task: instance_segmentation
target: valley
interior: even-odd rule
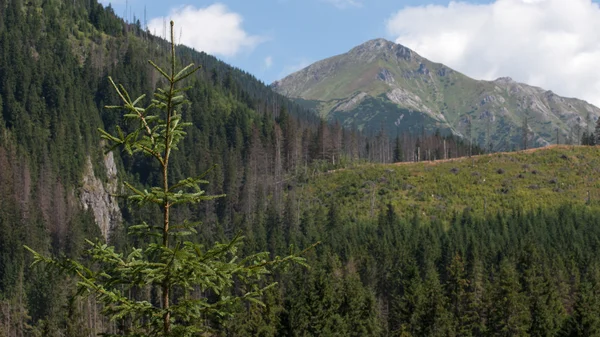
[[[0,0],[0,271],[0,337],[182,336],[299,336],[597,336],[600,332],[600,152],[595,124],[600,110],[582,100],[560,97],[549,91],[503,78],[480,82],[385,39],[370,40],[345,53],[311,65],[270,85],[208,53],[175,42],[178,22],[171,23],[171,40],[155,36],[138,21],[122,19],[111,6],[97,1]]]

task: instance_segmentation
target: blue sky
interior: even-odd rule
[[[171,9],[190,5],[196,8],[205,8],[216,3],[224,4],[229,11],[240,15],[243,19],[241,26],[249,34],[262,37],[261,43],[253,48],[249,48],[234,55],[215,55],[227,62],[248,71],[267,83],[276,80],[302,65],[345,52],[353,47],[370,39],[382,37],[394,39],[387,31],[385,22],[391,14],[407,6],[423,5],[423,1],[372,0],[368,2],[313,0],[233,0],[211,1],[204,0],[186,1],[128,0],[129,17],[135,16],[143,19],[145,7],[147,20],[158,17],[170,17]],[[125,16],[126,0],[102,1],[110,4],[120,16]],[[449,1],[430,1],[426,4],[447,4]],[[270,67],[264,62],[269,56],[271,61]]]
[[[118,15],[125,16],[127,1],[129,19],[134,15],[143,21],[145,8],[150,30],[161,36],[163,19],[175,19],[177,34],[183,43],[204,50],[268,83],[321,59],[342,53],[370,39],[382,37],[405,45],[433,61],[441,62],[472,77],[479,79],[492,79],[502,76],[510,76],[517,80],[544,87],[563,95],[579,97],[600,105],[600,75],[590,74],[590,70],[600,73],[600,10],[597,0],[504,0],[453,2],[438,0],[425,1],[409,0],[188,0],[168,1],[146,0],[102,0],[106,4],[110,2]]]

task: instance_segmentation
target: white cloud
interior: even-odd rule
[[[257,45],[265,40],[263,37],[251,35],[242,28],[242,16],[229,10],[225,5],[217,3],[205,8],[196,8],[190,5],[173,9],[167,18],[154,18],[148,22],[148,26],[150,31],[160,36],[164,36],[164,22],[175,21],[175,38],[177,42],[207,53],[228,57],[232,57],[244,50],[251,50]]]
[[[270,69],[273,64],[273,60],[272,56],[267,56],[264,61],[264,65],[265,69]]]
[[[331,4],[338,8],[343,9],[351,7],[362,7],[362,3],[358,0],[321,0]]]
[[[446,6],[432,5],[403,8],[387,21],[388,32],[396,38],[396,42],[405,45],[432,61],[441,62],[474,78],[491,80],[501,76],[509,76],[516,80],[555,91],[561,95],[582,98],[600,107],[600,26],[600,6],[589,0],[497,0],[489,4],[471,4],[463,2],[451,2]]]

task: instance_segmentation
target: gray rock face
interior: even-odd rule
[[[382,81],[390,85],[396,82],[393,75],[388,69],[384,68],[382,68],[378,74],[377,78]]]
[[[452,70],[444,66],[441,66],[438,70],[437,72],[438,76],[443,77],[445,77],[453,72]]]
[[[117,170],[112,152],[104,156],[103,163],[106,169],[108,182],[105,186],[101,180],[95,176],[90,156],[88,156],[83,178],[83,185],[80,192],[80,200],[84,210],[92,209],[96,223],[99,227],[104,238],[108,241],[111,230],[118,224],[122,222],[122,215],[115,197],[114,196],[118,190]]]
[[[386,94],[386,97],[391,101],[397,104],[404,106],[427,113],[435,118],[439,118],[439,116],[436,116],[431,109],[424,104],[419,96],[415,94],[401,88],[396,88]]]
[[[350,99],[342,103],[335,108],[335,111],[349,111],[351,110],[361,103],[368,95],[367,93],[361,92],[354,96]]]
[[[429,70],[426,66],[425,64],[421,63],[419,66],[418,73],[419,73],[423,75],[429,75]]]
[[[408,48],[385,39],[380,38],[378,39],[370,40],[350,50],[349,54],[356,56],[360,58],[374,60],[378,55],[382,55],[388,59],[393,58],[402,59],[409,62],[413,57],[413,52]]]

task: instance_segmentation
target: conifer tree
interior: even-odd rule
[[[405,277],[402,277],[401,291],[395,296],[392,299],[390,311],[390,330],[392,335],[409,336],[418,336],[424,334],[420,323],[425,314],[424,304],[425,296],[422,281],[416,265],[412,260],[406,268]]]
[[[490,319],[490,329],[498,336],[528,336],[527,329],[530,324],[530,314],[526,305],[526,299],[520,288],[518,277],[514,264],[504,259],[501,264],[494,290],[495,292],[492,296],[493,302],[493,306]]]
[[[125,88],[108,78],[124,104],[107,108],[125,110],[123,117],[137,125],[130,133],[117,125],[116,135],[99,128],[102,138],[112,143],[109,151],[122,147],[129,155],[141,154],[154,159],[160,167],[161,185],[142,190],[129,183],[124,184],[131,194],[127,199],[140,205],[157,204],[163,213],[160,224],[144,223],[130,227],[129,235],[145,236],[150,244],[121,253],[105,243],[87,241],[91,248],[87,252],[94,265],[89,267],[70,259],[63,260],[48,258],[27,247],[34,255],[34,264],[44,263],[78,277],[78,294],[93,294],[103,306],[102,312],[112,320],[125,323],[118,336],[196,336],[209,330],[206,319],[217,319],[232,314],[232,305],[243,299],[260,304],[260,298],[264,291],[273,287],[276,283],[262,282],[261,278],[275,266],[287,261],[304,262],[296,255],[269,260],[267,252],[240,258],[236,255],[243,238],[237,235],[230,243],[216,243],[211,248],[183,239],[196,232],[199,222],[171,223],[171,208],[178,205],[205,202],[222,196],[208,196],[201,187],[208,172],[196,177],[189,177],[174,183],[169,177],[169,167],[171,155],[185,135],[184,128],[190,124],[182,121],[181,108],[188,103],[183,94],[188,88],[179,88],[180,82],[195,73],[200,68],[191,64],[176,73],[175,47],[171,22],[170,68],[168,73],[153,62],[149,62],[167,82],[167,89],[158,89],[148,106],[142,107],[145,95],[132,100]],[[161,295],[159,299],[149,299],[131,294],[142,293],[141,289],[155,291]],[[234,282],[238,291],[233,291]]]
[[[404,156],[402,148],[402,143],[399,135],[398,135],[395,140],[395,143],[393,156],[393,162],[401,162],[404,160]]]
[[[574,305],[571,317],[566,323],[561,334],[563,336],[573,337],[586,336],[598,336],[600,332],[600,271],[596,265],[592,265],[585,278],[581,283]]]
[[[596,123],[594,135],[594,144],[600,144],[600,118],[598,118]]]
[[[521,139],[522,137],[522,150],[527,150],[528,148],[529,128],[529,118],[527,114],[523,117],[521,130],[522,134]]]
[[[460,335],[464,336],[469,335],[468,326],[469,321],[468,308],[470,297],[467,292],[469,285],[465,270],[465,266],[460,254],[456,253],[451,261],[447,271],[448,271],[448,289],[450,309],[456,326],[456,332]]]
[[[419,324],[423,333],[422,335],[433,336],[448,336],[453,334],[451,323],[451,313],[446,310],[447,304],[447,299],[443,291],[442,285],[440,282],[439,275],[432,264],[427,268],[425,278],[423,283],[424,295],[423,308],[424,314],[421,318]]]
[[[468,115],[466,117],[466,134],[468,142],[469,150],[468,155],[469,157],[472,156],[472,122],[471,117],[472,116]]]

